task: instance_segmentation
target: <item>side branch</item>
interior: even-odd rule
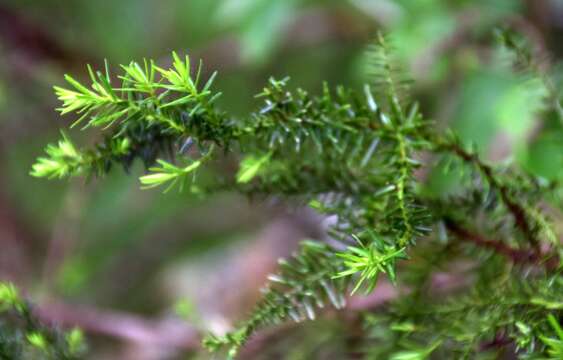
[[[492,167],[483,162],[476,153],[471,153],[465,150],[460,146],[451,142],[447,143],[441,142],[440,148],[449,152],[453,153],[466,162],[472,164],[477,167],[492,187],[498,191],[503,202],[513,216],[517,226],[532,245],[538,249],[540,244],[534,225],[530,223],[527,217],[527,209],[511,197],[509,187],[501,183],[500,181],[495,175]]]
[[[34,313],[40,319],[48,323],[66,327],[77,326],[88,332],[136,343],[148,344],[165,347],[172,347],[187,350],[197,349],[200,345],[200,337],[196,328],[190,326],[179,320],[168,319],[151,321],[131,314],[99,309],[82,305],[78,306],[57,302],[52,302],[35,308]]]
[[[547,269],[552,269],[556,268],[559,261],[556,255],[543,262],[544,254],[534,249],[527,250],[514,248],[506,244],[499,240],[494,240],[486,238],[463,227],[450,218],[445,218],[444,221],[447,228],[450,231],[461,240],[471,242],[479,247],[488,248],[501,255],[506,257],[516,264],[541,264]]]

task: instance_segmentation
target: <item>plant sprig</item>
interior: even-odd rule
[[[224,336],[209,335],[203,343],[214,352],[224,349],[233,358],[250,337],[264,327],[292,320],[313,319],[328,302],[338,309],[344,307],[347,296],[363,288],[366,294],[375,290],[380,273],[385,273],[394,284],[397,278],[418,278],[412,297],[402,297],[395,301],[384,332],[386,345],[372,350],[376,356],[422,359],[435,354],[462,355],[467,358],[478,350],[477,342],[504,332],[524,344],[528,353],[543,352],[558,344],[551,335],[543,344],[537,334],[546,333],[545,320],[552,311],[561,316],[554,297],[563,296],[562,288],[553,272],[561,268],[561,245],[547,218],[537,205],[546,191],[531,175],[511,176],[482,160],[475,151],[467,151],[451,134],[434,130],[408,95],[408,79],[401,65],[395,62],[388,39],[379,35],[371,52],[373,81],[359,93],[341,86],[331,89],[326,83],[318,96],[301,89],[289,90],[288,79],[270,79],[259,95],[263,105],[247,116],[237,119],[219,109],[215,101],[220,94],[212,89],[215,73],[204,83],[201,61],[192,75],[192,61],[172,53],[172,66],[165,70],[151,61],[122,65],[121,86],[113,87],[107,66],[105,73],[90,71],[90,88],[66,75],[72,89],[56,88],[63,114],[75,113],[88,130],[98,129],[106,136],[91,149],[78,149],[65,134],[59,144],[46,146],[47,157],[40,157],[31,172],[35,177],[60,178],[82,175],[104,175],[118,162],[128,169],[134,159],[141,158],[150,171],[139,179],[144,188],[166,186],[165,192],[178,185],[181,191],[188,180],[219,155],[240,158],[237,174],[219,174],[211,177],[216,189],[296,199],[334,220],[327,232],[332,245],[305,240],[290,260],[281,260],[278,273],[271,276],[260,301],[247,319]],[[468,170],[471,179],[457,199],[438,200],[429,198],[422,190],[424,183],[414,172],[422,165],[417,159],[420,153],[450,155]],[[428,301],[426,294],[432,271],[443,270],[429,260],[439,259],[445,267],[447,261],[469,262],[473,265],[468,278],[477,280],[466,286],[479,296],[454,297],[458,307]],[[444,220],[464,218],[472,227],[482,227],[501,238],[503,243],[472,240],[474,247],[485,244],[487,252],[472,248],[465,254],[451,241],[472,233],[445,227]],[[540,255],[515,264],[498,252],[520,251],[512,243],[538,250]],[[454,338],[446,334],[451,319],[461,314],[471,316],[467,328],[457,319]],[[521,271],[521,265],[531,266],[546,259],[558,263],[553,266],[538,266],[538,274]],[[194,142],[209,149],[195,160],[188,156],[188,149]],[[482,288],[492,293],[497,285],[499,302],[480,303],[474,299],[484,299]],[[516,335],[528,326],[535,331],[527,339]],[[428,264],[407,260],[420,251]],[[444,259],[436,254],[447,247],[452,259]],[[518,316],[523,307],[529,311],[528,323]],[[398,273],[397,262],[405,260],[405,269]],[[403,346],[402,338],[412,339],[413,346]],[[527,287],[533,287],[538,295],[531,299]],[[417,311],[426,306],[433,316]],[[411,326],[393,326],[402,321]],[[499,284],[495,276],[508,280]],[[512,320],[520,321],[520,326],[513,326]],[[435,237],[444,238],[436,246]]]

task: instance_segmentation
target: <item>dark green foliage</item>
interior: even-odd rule
[[[499,273],[479,274],[470,292],[451,297],[444,301],[439,300],[427,291],[419,296],[405,296],[385,310],[367,317],[369,340],[378,344],[370,347],[372,356],[392,359],[397,347],[402,347],[414,353],[423,352],[428,344],[440,343],[439,347],[433,349],[437,358],[471,359],[479,352],[495,354],[517,352],[524,358],[538,355],[544,344],[541,338],[549,334],[557,336],[546,320],[560,315],[563,304],[560,297],[562,281],[560,274],[545,278],[532,276],[524,280],[516,280],[511,273],[514,269],[503,268]],[[493,259],[488,261],[503,263]],[[558,357],[546,357],[554,360]]]
[[[201,64],[192,76],[190,61],[174,55],[171,69],[163,69],[151,62],[123,66],[120,88],[111,86],[109,73],[91,73],[92,86],[88,88],[66,76],[74,90],[55,88],[63,104],[62,113],[76,112],[85,128],[98,128],[111,134],[91,150],[78,150],[66,136],[32,167],[32,175],[39,177],[63,177],[106,173],[114,162],[128,167],[135,158],[141,158],[151,171],[139,179],[145,187],[165,186],[183,188],[203,166],[213,172],[213,161],[242,154],[238,174],[215,173],[204,191],[236,190],[251,195],[282,195],[335,219],[328,232],[335,244],[305,241],[290,261],[281,261],[278,275],[274,275],[254,311],[230,334],[208,337],[204,344],[213,351],[224,349],[233,357],[252,335],[265,326],[313,317],[328,302],[340,309],[349,293],[362,288],[368,294],[376,287],[380,273],[385,273],[391,282],[410,288],[379,313],[367,313],[366,329],[361,338],[367,358],[424,359],[437,354],[442,358],[475,358],[489,352],[511,352],[523,357],[554,356],[561,352],[557,321],[562,315],[561,244],[550,221],[537,204],[559,187],[513,167],[495,167],[482,159],[476,149],[468,150],[453,133],[440,131],[422,116],[416,103],[409,99],[405,74],[396,63],[384,37],[378,36],[371,54],[373,83],[359,92],[339,87],[333,90],[325,84],[320,95],[314,96],[301,89],[289,91],[287,79],[270,81],[258,96],[264,104],[248,117],[236,119],[217,108],[214,101],[219,94],[210,89],[214,75],[203,84]],[[442,158],[455,173],[463,173],[462,189],[452,196],[428,196],[421,173],[423,156]],[[455,264],[463,268],[459,289],[442,301],[431,291],[433,273]],[[193,143],[198,149],[195,156],[189,150]]]
[[[20,297],[17,290],[12,284],[0,283],[0,359],[38,359],[69,360],[81,358],[84,352],[84,345],[82,333],[77,328],[68,332],[64,332],[44,324],[33,314],[33,307]]]
[[[298,322],[307,319],[314,320],[316,316],[316,308],[321,309],[329,304],[338,309],[344,308],[346,301],[344,296],[347,288],[347,281],[341,278],[335,279],[333,275],[343,270],[341,263],[333,258],[334,250],[326,245],[308,241],[304,241],[299,252],[290,261],[280,260],[280,272],[269,277],[271,284],[262,291],[262,300],[256,306],[250,318],[240,325],[239,329],[222,337],[211,336],[204,341],[205,346],[212,350],[217,350],[224,346],[230,347],[229,356],[234,357],[238,350],[257,329],[265,326],[278,324],[290,319]]]

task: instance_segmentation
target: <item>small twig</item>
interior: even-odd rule
[[[514,340],[508,337],[502,332],[496,334],[494,338],[490,341],[482,343],[479,347],[480,351],[488,351],[486,350],[505,348],[510,345],[514,343]]]
[[[514,248],[499,240],[488,239],[481,235],[470,231],[464,228],[450,218],[445,218],[444,221],[447,228],[460,239],[471,242],[480,247],[488,248],[510,259],[513,263],[522,264],[535,264],[542,263],[546,268],[550,269],[557,266],[558,260],[555,256],[546,261],[542,262],[545,257],[544,255],[534,249],[527,250]]]
[[[503,202],[513,216],[517,227],[521,230],[524,235],[533,246],[539,249],[540,242],[534,230],[534,226],[528,222],[526,214],[526,209],[519,203],[510,196],[510,189],[499,181],[493,172],[493,168],[483,162],[476,153],[470,153],[454,143],[442,144],[442,148],[453,153],[468,163],[474,164],[481,172],[491,186],[498,191]]]

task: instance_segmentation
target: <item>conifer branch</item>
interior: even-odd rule
[[[299,252],[295,254],[291,262],[280,260],[280,272],[275,275],[271,275],[269,279],[271,283],[262,291],[262,299],[255,307],[250,318],[242,323],[236,331],[229,333],[224,336],[209,336],[204,341],[204,345],[211,350],[215,351],[227,346],[229,359],[235,357],[242,345],[258,330],[267,325],[277,324],[285,321],[288,317],[298,322],[306,318],[315,319],[315,308],[322,308],[329,304],[338,309],[345,306],[345,294],[348,282],[342,278],[334,278],[333,275],[344,269],[339,260],[333,256],[334,250],[326,245],[315,242],[305,241],[301,246]]]
[[[394,283],[397,277],[396,262],[407,259],[407,253],[420,251],[415,239],[429,234],[439,219],[445,218],[450,232],[479,246],[491,249],[518,263],[543,263],[551,281],[560,281],[553,277],[560,265],[556,256],[546,260],[540,250],[544,239],[559,250],[560,245],[548,221],[534,205],[543,191],[530,176],[508,180],[473,152],[466,151],[453,136],[431,134],[416,104],[408,101],[404,71],[394,61],[385,38],[379,34],[373,50],[373,89],[365,85],[363,95],[342,87],[331,89],[325,84],[320,95],[314,96],[302,89],[288,90],[288,79],[270,79],[259,96],[264,105],[245,117],[234,118],[219,109],[214,102],[220,94],[211,90],[215,74],[203,84],[200,63],[193,75],[189,57],[181,58],[174,52],[172,67],[164,69],[149,61],[122,66],[121,85],[113,88],[108,68],[103,74],[89,69],[92,86],[88,88],[67,75],[71,89],[55,88],[62,103],[61,113],[75,113],[88,130],[97,129],[106,136],[91,149],[79,150],[65,134],[58,145],[48,145],[46,157],[39,158],[31,172],[36,177],[64,177],[84,175],[104,175],[117,162],[127,169],[135,158],[142,159],[151,172],[139,178],[144,187],[183,185],[188,177],[205,168],[211,160],[234,153],[243,155],[237,174],[212,176],[209,191],[232,190],[251,195],[284,196],[308,204],[319,212],[337,219],[328,231],[333,240],[343,246],[332,246],[306,240],[290,260],[281,261],[279,273],[271,277],[261,300],[248,318],[233,331],[223,336],[209,336],[204,344],[212,350],[226,349],[229,356],[234,357],[249,338],[261,328],[291,320],[313,319],[317,309],[329,304],[341,309],[348,293],[363,288],[367,294],[374,289],[382,272]],[[413,158],[420,151],[452,154],[475,169],[485,181],[477,190],[485,193],[491,188],[500,198],[504,215],[510,212],[518,229],[532,248],[531,253],[471,232],[429,206],[429,201],[419,191],[413,171],[421,164]],[[560,303],[552,299],[563,289],[558,282],[551,294],[533,297],[524,290],[505,289],[498,317],[489,304],[481,309],[477,303],[467,304],[466,309],[477,312],[473,319],[476,328],[459,329],[455,339],[469,339],[463,346],[451,345],[454,341],[441,328],[451,313],[432,304],[435,316],[430,319],[410,311],[425,299],[421,283],[412,299],[398,299],[399,309],[397,319],[407,319],[419,326],[439,330],[427,337],[430,341],[411,350],[380,349],[389,358],[423,358],[432,353],[452,349],[470,354],[484,337],[476,331],[481,323],[492,333],[500,328],[515,332],[507,324],[508,319],[519,318],[509,302],[524,295],[540,307],[532,325],[539,334],[544,327],[547,311],[560,310]],[[387,323],[388,344],[399,344],[392,325]],[[496,265],[478,263],[483,279]],[[187,156],[187,149],[195,145],[201,154],[193,159]],[[467,204],[481,206],[484,198],[470,199],[466,196]],[[417,276],[427,277],[434,268],[429,266]],[[396,325],[404,331],[416,333],[415,328]],[[487,286],[494,283],[493,279],[486,279]],[[532,279],[534,286],[543,280]],[[509,274],[511,281],[518,276]]]
[[[541,242],[539,234],[543,232],[552,243],[556,243],[554,232],[540,213],[529,206],[519,201],[513,196],[514,188],[507,185],[505,181],[498,176],[490,165],[485,164],[475,152],[468,152],[456,141],[441,140],[437,144],[437,149],[453,153],[464,161],[474,165],[483,175],[492,188],[497,190],[503,202],[515,219],[516,226],[520,229],[531,245],[537,248]]]

